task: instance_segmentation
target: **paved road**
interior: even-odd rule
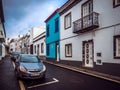
[[[24,87],[25,85],[26,90],[120,90],[120,84],[115,83],[101,79],[86,75],[72,71],[62,68],[52,65],[45,63],[46,67],[47,65],[46,79],[44,80],[31,80],[33,81],[27,80],[22,80]],[[8,57],[7,59],[1,62],[0,63],[0,90],[20,90],[18,80],[16,78],[13,66],[11,61]]]
[[[46,79],[44,80],[35,80],[29,81],[23,80],[23,82],[27,90],[120,90],[120,84],[115,83],[101,79],[94,77],[86,75],[72,71],[62,68],[52,65],[45,63],[45,64],[47,67]]]
[[[0,90],[20,90],[18,82],[15,76],[14,69],[11,61],[10,58],[6,58],[5,60],[1,61],[0,62]]]

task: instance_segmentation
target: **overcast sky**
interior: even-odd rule
[[[28,31],[29,30],[33,27],[39,26],[41,25],[45,25],[45,23],[44,22],[47,17],[55,10],[63,5],[67,0],[3,0],[4,15],[5,19],[5,27],[7,38],[11,38],[16,37],[20,34],[26,34]]]

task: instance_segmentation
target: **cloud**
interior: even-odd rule
[[[20,34],[26,34],[28,31],[29,30],[33,27],[39,26],[45,24],[44,21],[55,9],[59,7],[67,1],[68,0],[60,0],[58,3],[58,0],[3,0],[4,11],[5,15],[4,14],[5,18],[5,27],[7,35],[7,37],[16,37]]]

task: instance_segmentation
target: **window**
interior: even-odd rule
[[[68,57],[72,57],[72,44],[66,44],[65,47],[65,56]]]
[[[49,25],[47,25],[47,38],[49,35]]]
[[[120,59],[120,35],[116,35],[118,36],[114,36],[114,58],[116,59]]]
[[[71,13],[70,13],[66,15],[64,19],[64,28],[66,29],[71,27]]]
[[[3,35],[3,33],[4,32],[0,31],[0,34]]]
[[[92,13],[93,11],[93,4],[92,0],[88,0],[88,1],[82,4],[82,17],[86,16]]]
[[[120,0],[113,0],[113,7],[115,7],[120,6]]]
[[[58,32],[59,30],[59,18],[56,18],[55,21],[55,32]]]
[[[35,48],[35,55],[36,53],[36,46],[34,46]]]
[[[49,56],[49,52],[50,48],[49,49],[49,44],[47,44],[47,56]]]
[[[41,43],[41,53],[44,53],[44,43]]]
[[[39,43],[37,46],[37,55],[39,55]]]

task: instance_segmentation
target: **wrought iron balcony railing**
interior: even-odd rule
[[[99,27],[99,22],[98,18],[99,14],[95,12],[92,13],[84,17],[79,19],[74,22],[73,21],[74,26],[73,33],[81,33],[92,30],[98,27]]]

